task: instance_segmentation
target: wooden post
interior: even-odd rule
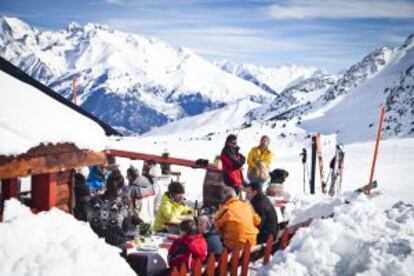
[[[371,184],[373,180],[374,176],[375,169],[377,157],[378,153],[379,145],[381,138],[383,125],[385,113],[385,107],[384,104],[381,108],[381,112],[379,122],[377,134],[376,144],[375,145],[374,156],[372,164],[369,182],[368,193],[368,195],[370,195],[371,189]]]
[[[219,264],[219,275],[221,276],[225,276],[227,275],[228,267],[227,268],[228,262],[228,251],[225,247],[221,256]]]
[[[173,267],[172,271],[170,275],[173,276],[179,276],[180,274],[177,269],[177,267]]]
[[[208,259],[207,263],[206,276],[214,276],[215,274],[215,258],[214,253],[211,253]]]
[[[72,79],[73,91],[73,102],[75,105],[79,105],[77,103],[77,81],[76,74],[74,74]]]
[[[49,210],[56,205],[57,191],[57,173],[50,173],[46,174],[32,175],[32,207],[40,211],[44,211]]]
[[[2,199],[3,201],[11,198],[16,198],[18,195],[19,191],[18,182],[18,178],[12,178],[8,179],[5,179],[1,180],[2,184]]]
[[[288,245],[289,241],[289,230],[287,226],[286,226],[284,230],[280,239],[280,247],[283,251]]]
[[[180,268],[179,272],[180,276],[186,276],[187,274],[187,268],[185,264],[183,262],[180,267]],[[191,264],[190,265],[191,267]]]
[[[196,276],[201,276],[202,274],[202,266],[200,260],[201,259],[197,259],[193,272],[193,274],[191,275]]]
[[[230,275],[233,276],[237,276],[238,268],[240,253],[240,249],[238,248],[234,250],[233,249],[230,264]]]
[[[263,264],[265,265],[269,262],[272,249],[273,241],[273,235],[269,235],[266,243],[265,254],[263,260]]]
[[[247,242],[244,247],[242,261],[242,268],[241,275],[243,276],[247,276],[248,274],[248,268],[250,260],[250,255],[251,247],[250,242]]]

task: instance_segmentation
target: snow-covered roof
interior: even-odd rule
[[[5,70],[5,66],[2,66],[0,72],[0,135],[1,139],[0,148],[0,155],[17,155],[27,152],[30,148],[35,147],[43,143],[50,143],[54,144],[61,143],[74,143],[79,149],[88,149],[98,151],[105,149],[107,139],[104,128],[96,122],[68,106],[63,104],[37,88],[22,81],[11,75]]]

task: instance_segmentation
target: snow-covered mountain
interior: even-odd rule
[[[394,48],[383,47],[375,50],[344,72],[342,76],[331,75],[320,70],[314,72],[312,76],[296,84],[289,87],[276,96],[272,102],[246,111],[243,119],[238,112],[237,119],[226,128],[231,131],[253,127],[250,131],[255,131],[259,127],[269,127],[282,136],[291,135],[305,137],[310,132],[321,132],[325,134],[338,134],[337,140],[344,143],[362,141],[375,139],[380,107],[384,103],[387,108],[384,130],[384,138],[396,136],[402,137],[414,135],[414,95],[413,91],[414,55],[414,49],[413,36],[410,36],[400,47]],[[217,123],[208,119],[211,115],[201,114],[196,120],[186,121],[194,128],[201,127],[200,121],[203,129],[211,129],[213,133]],[[160,127],[155,133],[174,133],[173,129],[169,128],[167,132]],[[184,127],[179,120],[176,124],[179,134]],[[220,132],[225,133],[224,129],[221,125]],[[201,138],[206,133],[198,133]],[[205,125],[211,121],[210,127]],[[219,112],[214,116],[219,116]]]
[[[215,64],[225,71],[251,82],[268,92],[277,95],[287,88],[296,85],[309,78],[319,71],[318,69],[313,67],[307,67],[295,65],[286,65],[270,68],[248,64],[239,64],[228,61],[215,62]]]
[[[337,133],[341,142],[352,142],[371,139],[375,139],[380,106],[385,104],[387,108],[385,123],[385,137],[397,136],[401,137],[413,135],[414,118],[413,113],[414,98],[413,87],[414,45],[412,34],[399,48],[381,48],[374,51],[348,70],[327,93],[310,107],[302,107],[292,112],[288,116],[303,111],[302,119],[304,120],[302,125],[305,129],[327,133]]]
[[[77,75],[79,101],[82,107],[113,126],[141,133],[152,128],[183,117],[199,114],[207,110],[215,109],[243,99],[248,99],[259,103],[273,96],[251,83],[226,72],[187,49],[173,47],[159,40],[117,31],[105,26],[88,23],[84,27],[72,22],[64,30],[50,31],[41,31],[15,18],[2,17],[0,21],[0,55],[67,98],[72,97],[72,75]]]
[[[291,110],[296,107],[303,105],[308,105],[325,95],[326,91],[334,85],[338,77],[338,76],[327,73],[326,71],[318,70],[313,73],[311,77],[301,81],[297,84],[289,87],[284,90],[269,104],[265,104],[246,115],[253,120],[266,120],[271,119],[278,115]]]

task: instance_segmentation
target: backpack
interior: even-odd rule
[[[127,204],[126,205],[120,197],[113,200],[106,200],[99,197],[94,197],[89,201],[87,215],[87,220],[90,224],[92,229],[99,237],[103,237],[107,243],[116,246],[122,246],[126,239],[126,233],[130,227],[130,223],[129,208]]]

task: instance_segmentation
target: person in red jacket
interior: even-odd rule
[[[170,268],[177,267],[178,270],[184,262],[188,270],[193,269],[198,259],[202,265],[205,261],[207,256],[207,243],[202,234],[199,235],[195,220],[184,220],[179,225],[181,237],[173,242],[168,254],[168,263]]]
[[[241,169],[246,160],[246,158],[239,152],[240,148],[237,144],[237,135],[231,134],[227,136],[225,144],[221,154],[221,158],[223,174],[223,180],[225,184],[233,188],[236,192],[238,194],[243,183],[243,178]]]

